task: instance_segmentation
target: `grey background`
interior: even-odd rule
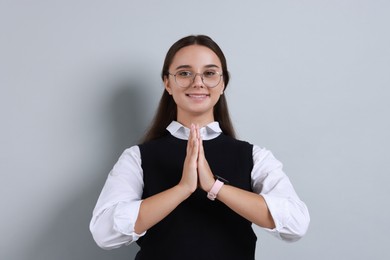
[[[0,170],[1,174],[0,191],[1,218],[0,259],[10,260],[73,259],[132,259],[137,250],[136,244],[111,251],[104,251],[95,245],[88,229],[91,213],[108,173],[124,149],[136,143],[151,120],[163,89],[159,75],[165,53],[174,41],[189,34],[208,34],[217,41],[226,54],[232,79],[226,93],[232,116],[240,138],[270,149],[281,160],[299,195],[308,205],[312,220],[308,234],[301,241],[291,244],[283,243],[258,228],[257,259],[390,259],[388,247],[390,227],[389,157],[390,37],[390,2],[385,0],[269,1],[91,1],[44,1],[0,0],[0,7]]]

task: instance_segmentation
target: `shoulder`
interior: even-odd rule
[[[140,150],[138,146],[134,145],[124,150],[115,164],[112,169],[110,176],[115,176],[119,175],[123,176],[127,176],[129,172],[141,172],[140,168],[141,162]]]
[[[165,134],[161,136],[147,141],[142,143],[138,144],[139,147],[143,147],[152,146],[160,144],[174,142],[174,140],[180,140],[176,138],[167,131],[165,131]]]
[[[138,144],[138,147],[142,150],[144,148],[155,146],[163,143],[168,141],[172,136],[172,135],[168,134],[170,133],[166,131],[165,134],[160,137],[150,140],[140,144]]]
[[[270,171],[277,168],[282,168],[283,164],[277,159],[271,151],[263,147],[261,147],[257,145],[253,145],[253,158],[254,162],[256,165],[260,165],[269,172]]]
[[[226,134],[221,134],[218,139],[220,139],[220,142],[223,142],[229,145],[232,145],[236,147],[240,147],[244,149],[251,149],[253,148],[253,144],[252,144],[247,141],[242,140],[234,138],[230,136],[224,135]]]
[[[141,155],[141,157],[146,158],[146,156],[154,156],[152,157],[164,156],[164,158],[167,154],[167,150],[170,153],[181,153],[183,148],[184,149],[185,149],[187,144],[187,140],[185,140],[179,139],[175,137],[168,133],[167,134],[163,136],[146,142],[138,145]]]
[[[118,160],[118,163],[120,163],[132,161],[139,161],[140,159],[140,150],[138,145],[134,145],[124,150],[122,154],[120,156]]]
[[[211,152],[214,152],[218,154],[225,153],[223,154],[228,154],[237,158],[243,158],[252,159],[253,145],[247,141],[239,140],[230,136],[224,135],[226,134],[221,134],[216,138],[208,141],[204,141],[204,145],[207,150]]]
[[[250,153],[254,164],[262,165],[268,169],[268,170],[278,168],[282,168],[283,164],[277,159],[271,151],[264,147],[258,146],[260,145],[253,144],[247,141],[236,139],[232,137],[228,136],[224,136],[225,141],[232,143],[236,148],[239,151],[247,155]]]

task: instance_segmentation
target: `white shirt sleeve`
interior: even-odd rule
[[[134,226],[138,216],[140,206],[142,201],[143,185],[143,172],[141,166],[140,150],[137,145],[125,150],[120,157],[108,176],[94,210],[90,225],[90,230],[96,243],[103,249],[111,249],[130,244],[146,233],[136,234],[134,230]]]
[[[270,212],[274,220],[276,228],[272,229],[264,229],[280,239],[290,242],[300,239],[306,232],[309,226],[310,218],[308,210],[304,202],[301,201],[295,191],[289,179],[282,169],[282,163],[277,160],[270,151],[267,150],[254,145],[253,150],[253,156],[254,166],[252,172],[252,185],[253,191],[263,196],[266,202]]]

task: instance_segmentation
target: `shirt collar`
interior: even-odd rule
[[[203,140],[208,140],[213,139],[220,135],[222,132],[218,122],[214,121],[205,126],[200,129],[200,134]],[[184,126],[180,123],[176,121],[172,121],[168,127],[166,128],[174,137],[185,140],[189,140],[188,139],[190,133],[190,129]]]

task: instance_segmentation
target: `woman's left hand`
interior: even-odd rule
[[[198,141],[199,145],[198,166],[198,174],[199,184],[200,188],[207,192],[210,190],[213,185],[215,181],[213,174],[205,157],[205,155],[203,145],[203,141],[200,135],[199,126],[197,126],[196,129],[199,142]]]

